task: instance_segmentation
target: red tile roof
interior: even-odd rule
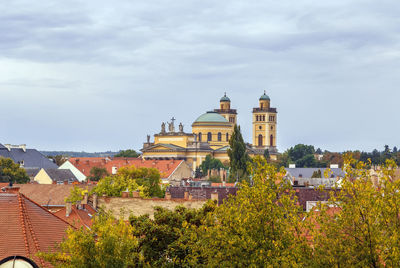
[[[235,187],[235,183],[225,183],[225,185],[222,183],[211,183],[211,187]]]
[[[43,266],[48,265],[34,255],[39,251],[52,251],[57,243],[60,243],[65,236],[65,232],[71,225],[67,222],[51,213],[36,203],[20,193],[2,192],[0,196],[0,260],[9,256],[19,255],[33,259],[38,265]]]
[[[106,168],[110,175],[114,166],[118,169],[122,167],[133,166],[138,168],[142,167],[151,168],[155,168],[159,170],[162,174],[161,178],[168,178],[183,161],[184,160],[144,160],[140,158],[130,158],[116,157],[112,158],[94,157],[84,157],[80,158],[71,158],[68,160],[86,176],[90,176],[90,171],[93,167]]]
[[[84,227],[91,227],[93,222],[92,223],[92,218],[97,212],[89,205],[85,205],[83,209],[78,209],[76,205],[72,205],[72,209],[71,212],[67,218],[66,213],[66,209],[65,207],[58,211],[54,213],[54,214],[68,222],[72,225],[77,228]]]

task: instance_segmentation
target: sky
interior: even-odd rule
[[[193,121],[202,114],[219,106],[219,100],[225,92],[231,100],[231,106],[238,110],[238,119],[245,141],[251,142],[251,112],[265,89],[271,100],[271,106],[278,109],[277,143],[280,153],[299,143],[309,144],[331,151],[383,149],[384,144],[399,147],[400,57],[400,1],[393,0],[311,1],[304,0],[288,1],[192,1],[152,0],[140,1],[124,0],[114,1],[92,0],[73,1],[0,1],[0,143],[22,144],[41,150],[53,150],[98,151],[142,148],[148,134],[152,136],[160,131],[160,125],[173,117],[184,124],[185,131],[190,132]]]

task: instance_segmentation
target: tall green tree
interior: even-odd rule
[[[0,182],[10,182],[10,181],[14,183],[26,183],[30,181],[29,177],[26,173],[25,169],[21,168],[19,164],[15,163],[12,159],[8,158],[0,158]]]
[[[231,181],[239,180],[240,181],[248,179],[248,174],[247,170],[248,162],[251,160],[246,151],[246,145],[244,141],[240,130],[240,126],[235,125],[233,133],[229,141],[230,148],[228,150],[228,154],[230,161],[230,176]]]

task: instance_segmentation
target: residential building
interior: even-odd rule
[[[46,169],[42,168],[37,174],[34,178],[33,181],[34,181],[40,184],[65,184],[63,183],[71,184],[75,182],[78,183],[78,181],[74,174],[73,174],[71,170],[67,169]]]
[[[4,144],[4,145],[0,144],[0,157],[9,158],[13,160],[16,163],[20,164],[21,167],[26,168],[33,168],[37,169],[44,168],[58,168],[58,166],[52,161],[35,149],[27,149],[25,144],[19,145]]]
[[[66,230],[72,226],[67,222],[53,214],[35,202],[18,191],[18,187],[6,187],[0,194],[0,235],[2,243],[0,243],[0,260],[10,256],[23,256],[32,259],[38,266],[49,266],[49,264],[38,258],[35,254],[39,252],[55,251],[55,245],[61,242],[65,238]]]

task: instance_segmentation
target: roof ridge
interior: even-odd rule
[[[24,213],[23,208],[21,195],[17,195],[19,206],[19,217],[22,228],[22,231],[25,244],[26,255],[29,256],[30,254],[28,241],[27,236],[26,228],[24,218]]]
[[[76,229],[75,227],[65,220],[60,217],[49,211],[39,204],[32,200],[23,194],[21,192],[20,195],[21,195],[26,199],[30,201],[38,206],[43,210],[50,214],[50,215],[54,216],[59,219],[66,223],[72,227]]]

